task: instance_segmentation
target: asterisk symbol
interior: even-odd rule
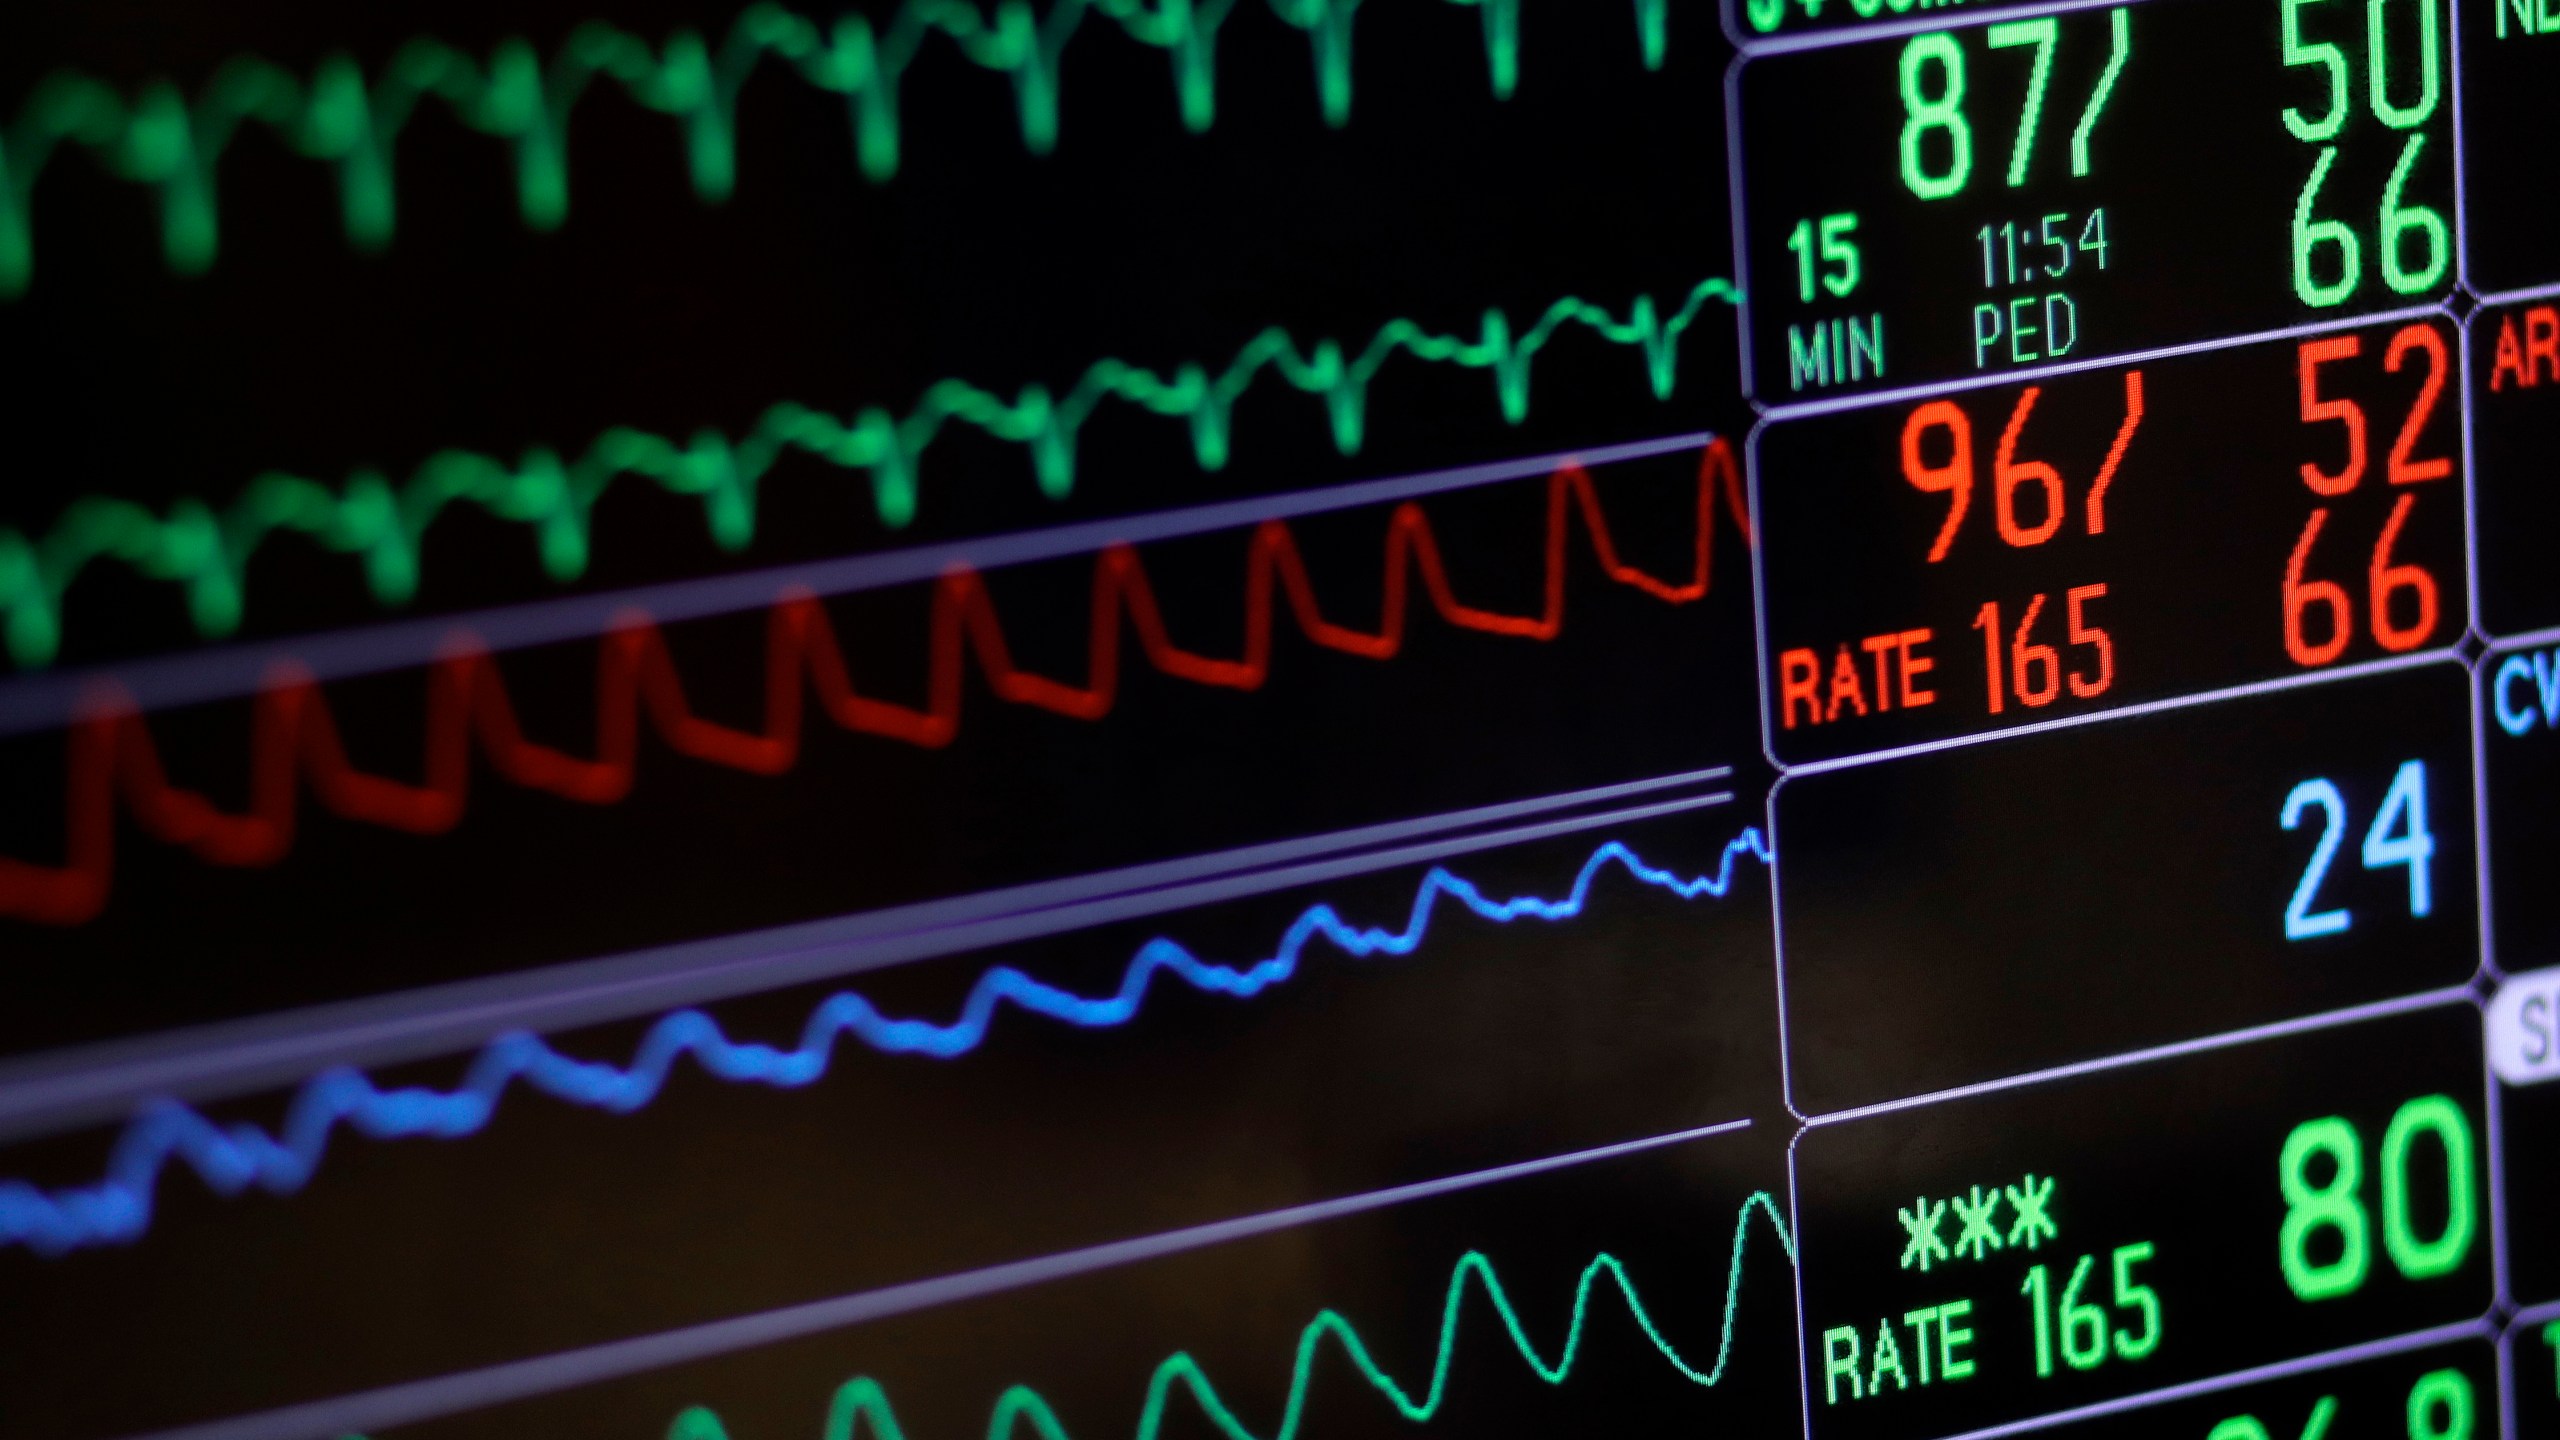
[[[2040,1180],[2029,1172],[2020,1184],[2003,1187],[2016,1215],[2006,1241],[2012,1248],[2021,1244],[2031,1250],[2037,1248],[2044,1238],[2058,1238],[2058,1229],[2050,1217],[2048,1208],[2053,1196],[2056,1182],[2051,1176]]]
[[[1949,1252],[1938,1231],[1948,1209],[1946,1201],[1931,1202],[1923,1196],[1910,1208],[1897,1209],[1897,1217],[1909,1237],[1900,1261],[1900,1268],[1909,1269],[1915,1267],[1926,1273],[1934,1261],[1948,1259]]]
[[[1993,1222],[2000,1200],[2000,1190],[1996,1185],[1987,1196],[1979,1185],[1970,1188],[1969,1197],[1955,1197],[1952,1202],[1955,1213],[1963,1225],[1954,1249],[1958,1255],[1970,1254],[1975,1259],[1985,1259],[1990,1250],[2002,1248],[2001,1235]]]

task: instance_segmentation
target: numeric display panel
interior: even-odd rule
[[[1772,754],[1797,765],[2421,652],[2457,640],[2467,620],[2457,334],[2448,322],[2424,318],[2279,340],[2143,364],[1768,425],[1753,445],[1763,594],[1763,693]]]
[[[1780,929],[1792,1095],[1797,1108],[1818,1115],[2464,983],[2478,967],[2468,675],[2451,661],[1784,780],[1774,798]]]
[[[2051,1433],[2070,1440],[2346,1440],[2487,1440],[2501,1434],[2496,1348],[2486,1340],[2468,1339],[2395,1351],[2382,1356],[2105,1415]]]
[[[2493,959],[2509,975],[2560,965],[2560,920],[2545,896],[2546,878],[2560,868],[2560,766],[2560,644],[2489,652],[2478,664],[2483,715],[2482,763],[2487,781]]]
[[[2476,1008],[2459,1001],[2421,1011],[1815,1127],[1796,1151],[1809,1403],[1815,1440],[1946,1436],[2481,1317],[2493,1295]],[[2429,1381],[2426,1435],[2476,1434],[2494,1406],[2476,1362],[2430,1363],[2414,1377],[2377,1366],[2376,1380],[2319,1394],[2398,1394],[2382,1418],[2418,1413],[2407,1397],[2423,1376],[2451,1369],[2459,1379]],[[2299,1416],[2260,1415],[2261,1431],[2223,1431],[2216,1422],[2261,1411],[2253,1396],[2198,1407],[2198,1440],[2299,1434]],[[2147,1411],[2144,1434],[2181,1434]],[[2473,1429],[2442,1421],[2461,1412],[2466,1391]],[[2360,1417],[2355,1433],[2396,1433]]]
[[[2560,1241],[2551,1234],[2548,1217],[2560,1212],[2560,1082],[2545,1078],[2537,1083],[2501,1086],[2500,1102],[2503,1173],[2509,1229],[2508,1262],[2510,1295],[2519,1305],[2560,1305]],[[2534,1018],[2548,1047],[2559,1020],[2548,1001]],[[2560,990],[2560,973],[2546,972],[2540,977],[2545,991]]]
[[[2560,1310],[2551,1314],[2534,1316],[2511,1328],[2505,1340],[2507,1367],[2512,1380],[2517,1423],[2513,1433],[2519,1436],[2539,1436],[2560,1433]]]
[[[2553,85],[2560,84],[2560,7],[2543,0],[2459,0],[2460,77],[2465,131],[2463,221],[2468,283],[2478,293],[2498,293],[2560,281],[2560,171],[2560,162],[2546,142]]]
[[[1864,37],[1745,61],[1732,82],[1753,395],[1765,406],[2089,360],[2433,301],[2451,286],[2455,257],[2451,82],[2445,0],[2390,0],[2358,6],[2315,0],[2154,0],[2022,17],[2005,12],[1935,30]],[[2166,137],[2209,136],[2209,150]]]
[[[2549,482],[2554,456],[2560,454],[2560,301],[2544,300],[2481,308],[2467,321],[2480,624],[2492,635],[2517,636],[2560,626],[2560,567],[2551,563],[2551,546],[2560,535],[2560,489]]]

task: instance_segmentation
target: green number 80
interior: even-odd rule
[[[2473,1137],[2467,1115],[2451,1097],[2431,1094],[2401,1105],[2384,1133],[2380,1156],[2383,1246],[2402,1277],[2412,1280],[2428,1280],[2456,1272],[2471,1253],[2478,1220]],[[2361,1135],[2349,1119],[2335,1115],[2300,1123],[2286,1138],[2279,1159],[2279,1184],[2287,1209],[2279,1231],[2279,1262],[2288,1287],[2303,1301],[2317,1301],[2349,1295],[2361,1287],[2372,1268],[2372,1222],[2361,1194],[2364,1160]],[[2423,1136],[2441,1150],[2446,1170],[2443,1228],[2433,1237],[2422,1237],[2413,1218],[2410,1189],[2412,1151]],[[2312,1237],[2326,1230],[2337,1233],[2339,1254],[2326,1262],[2312,1259]],[[2315,1185],[2310,1174],[2315,1156],[2328,1160],[2329,1178]]]

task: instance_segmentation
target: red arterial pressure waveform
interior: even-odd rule
[[[768,613],[763,727],[752,731],[697,716],[660,630],[635,611],[598,643],[593,759],[528,739],[492,656],[465,636],[429,670],[422,781],[416,784],[361,772],[349,761],[326,698],[309,675],[279,674],[254,701],[247,809],[234,814],[169,780],[146,722],[131,703],[104,703],[70,727],[66,772],[66,862],[58,868],[0,857],[0,914],[60,926],[99,915],[112,889],[118,799],[140,831],[219,866],[270,866],[292,849],[303,784],[322,808],[342,818],[421,835],[457,826],[467,808],[473,741],[491,772],[512,784],[589,804],[614,804],[634,788],[642,714],[667,748],[697,760],[766,776],[790,771],[799,757],[807,696],[840,728],[938,749],[959,733],[967,658],[998,699],[1088,721],[1108,715],[1118,695],[1124,622],[1156,671],[1199,684],[1252,692],[1269,678],[1276,588],[1304,637],[1328,649],[1384,661],[1401,651],[1415,571],[1435,612],[1457,628],[1544,642],[1563,629],[1568,523],[1577,509],[1608,579],[1674,605],[1708,594],[1716,508],[1720,501],[1748,540],[1748,517],[1730,447],[1714,440],[1700,459],[1693,566],[1687,579],[1668,583],[1622,562],[1589,473],[1570,461],[1549,477],[1542,609],[1522,616],[1466,605],[1452,592],[1432,526],[1418,503],[1399,504],[1387,526],[1380,625],[1371,632],[1324,618],[1292,530],[1280,520],[1264,520],[1252,534],[1245,569],[1243,654],[1233,660],[1182,649],[1171,639],[1139,552],[1124,543],[1097,554],[1091,590],[1088,677],[1080,685],[1021,670],[1012,660],[995,604],[978,572],[956,567],[935,582],[925,704],[921,709],[857,694],[825,608],[811,595],[785,597]]]

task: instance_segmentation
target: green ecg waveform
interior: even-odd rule
[[[1394,356],[1490,374],[1506,422],[1526,418],[1535,359],[1568,325],[1641,355],[1654,397],[1668,400],[1676,384],[1679,342],[1708,304],[1738,298],[1727,280],[1707,279],[1666,317],[1650,295],[1637,295],[1622,318],[1577,297],[1559,299],[1522,331],[1499,308],[1487,311],[1474,338],[1435,332],[1409,319],[1391,319],[1355,354],[1329,338],[1304,346],[1278,326],[1259,332],[1217,373],[1191,363],[1164,374],[1106,357],[1063,394],[1034,383],[1008,399],[956,378],[935,382],[903,417],[875,406],[846,419],[793,402],[778,403],[737,437],[706,428],[683,440],[627,426],[607,430],[573,460],[547,448],[529,449],[514,461],[458,449],[432,455],[397,486],[380,470],[357,470],[338,486],[280,472],[260,473],[226,509],[187,497],[159,512],[117,497],[75,499],[40,540],[0,527],[0,613],[10,654],[21,667],[48,665],[60,650],[64,594],[87,567],[112,559],[145,578],[182,587],[193,626],[205,638],[234,634],[243,618],[248,561],[273,535],[295,533],[333,553],[360,556],[371,593],[385,605],[403,604],[417,592],[423,534],[448,507],[465,503],[533,532],[546,573],[565,582],[589,566],[592,509],[619,478],[638,477],[673,495],[699,498],[713,542],[734,553],[755,536],[760,480],[792,452],[868,475],[875,513],[889,527],[908,525],[917,510],[920,457],[949,425],[964,425],[1027,450],[1040,493],[1057,500],[1073,492],[1080,431],[1106,400],[1187,424],[1198,464],[1214,473],[1230,458],[1234,404],[1266,376],[1323,402],[1337,451],[1354,455],[1365,438],[1369,386]]]
[[[660,45],[600,20],[577,27],[547,59],[522,37],[501,41],[483,58],[427,36],[407,41],[374,76],[343,52],[322,59],[306,77],[262,57],[238,56],[221,66],[191,100],[170,80],[150,80],[131,93],[92,76],[66,71],[39,82],[0,141],[0,299],[22,295],[34,272],[32,196],[39,177],[67,143],[88,149],[112,176],[157,191],[165,263],[183,275],[205,272],[219,251],[218,165],[234,138],[254,121],[296,156],[335,167],[343,231],[357,250],[380,250],[395,234],[394,156],[401,133],[426,99],[439,100],[461,125],[512,146],[518,209],[526,226],[549,231],[566,219],[570,199],[566,137],[572,110],[600,79],[615,82],[633,103],[679,123],[693,191],[707,204],[725,201],[736,183],[738,93],[767,59],[784,63],[808,85],[847,101],[861,170],[875,182],[895,175],[902,155],[901,83],[933,35],[943,36],[966,62],[1009,79],[1024,147],[1047,155],[1059,139],[1062,54],[1090,17],[1112,21],[1129,40],[1168,53],[1181,122],[1196,134],[1216,118],[1216,43],[1239,0],[1058,0],[1044,18],[1025,0],[906,0],[884,25],[856,13],[825,24],[775,3],[756,3],[740,14],[716,48],[697,29],[676,29]],[[1335,127],[1348,123],[1352,96],[1352,28],[1361,0],[1264,0],[1272,15],[1309,37],[1322,116]],[[1492,91],[1507,100],[1518,83],[1520,0],[1440,0],[1443,5],[1478,9]],[[1666,52],[1666,0],[1633,0],[1639,48],[1647,68],[1659,68]]]
[[[1769,1194],[1755,1191],[1736,1216],[1721,1332],[1714,1364],[1703,1371],[1684,1358],[1659,1329],[1620,1261],[1605,1252],[1595,1256],[1580,1277],[1566,1336],[1554,1361],[1541,1355],[1487,1257],[1471,1250],[1454,1267],[1443,1306],[1437,1354],[1426,1388],[1417,1396],[1382,1369],[1348,1319],[1330,1309],[1320,1312],[1300,1333],[1285,1405],[1267,1440],[1298,1440],[1304,1426],[1316,1361],[1328,1341],[1338,1347],[1361,1378],[1408,1422],[1427,1423],[1442,1409],[1452,1368],[1461,1306],[1471,1279],[1481,1285],[1517,1355],[1542,1382],[1559,1386],[1569,1377],[1581,1352],[1594,1291],[1604,1277],[1612,1283],[1650,1344],[1676,1374],[1702,1388],[1720,1383],[1730,1357],[1746,1236],[1753,1211],[1762,1212],[1792,1262],[1795,1248]],[[1226,1402],[1199,1363],[1187,1353],[1176,1353],[1157,1364],[1135,1430],[1136,1440],[1158,1440],[1176,1389],[1183,1391],[1227,1440],[1264,1440]],[[865,1428],[878,1440],[905,1440],[906,1434],[881,1383],[864,1375],[839,1386],[828,1411],[823,1440],[856,1440]],[[991,1411],[985,1440],[1009,1440],[1025,1427],[1042,1440],[1070,1440],[1069,1432],[1044,1396],[1019,1383],[1004,1390]],[[668,1429],[669,1440],[730,1440],[725,1426],[715,1412],[697,1406],[680,1414]]]

